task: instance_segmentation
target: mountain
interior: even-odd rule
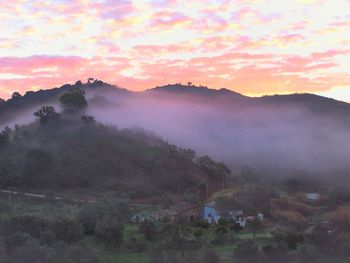
[[[88,83],[82,83],[78,80],[74,85],[66,84],[60,87],[44,90],[26,92],[23,96],[15,96],[8,100],[0,100],[0,125],[10,121],[17,111],[33,109],[45,104],[57,104],[57,99],[60,95],[73,87],[80,88],[86,92],[91,103],[98,106],[104,107],[109,104],[115,104],[116,100],[116,96],[118,96],[118,100],[133,97],[147,96],[158,97],[191,99],[198,102],[206,102],[211,103],[214,107],[217,102],[222,106],[259,107],[269,106],[278,108],[287,106],[297,108],[301,107],[312,111],[316,113],[340,115],[347,115],[350,110],[350,104],[345,102],[340,101],[312,94],[300,94],[278,95],[255,97],[249,97],[233,91],[224,88],[220,89],[213,89],[203,86],[185,85],[177,83],[160,86],[141,92],[133,92],[104,82],[100,80],[94,80]],[[107,96],[113,96],[113,101],[109,100]]]
[[[41,105],[52,105],[60,110],[60,105],[55,102],[60,94],[68,89],[78,87],[85,91],[88,102],[87,115],[91,115],[103,124],[116,126],[120,129],[134,127],[141,127],[158,135],[164,140],[183,148],[192,148],[201,155],[208,155],[215,160],[224,161],[235,174],[251,174],[263,176],[288,177],[298,175],[319,178],[332,178],[332,181],[349,181],[350,165],[348,161],[350,154],[350,104],[311,94],[298,94],[257,97],[250,97],[225,89],[216,90],[201,86],[175,84],[162,86],[141,92],[131,92],[96,80],[91,83],[67,85],[57,89],[37,92],[25,96],[0,103],[6,110],[0,112],[0,126],[28,123],[34,120],[33,112]]]
[[[176,84],[169,84],[164,86],[160,86],[146,91],[145,93],[149,93],[153,95],[159,94],[173,96],[180,96],[195,97],[205,99],[209,98],[213,102],[219,98],[221,103],[224,98],[226,103],[239,104],[242,106],[248,106],[252,107],[257,106],[271,106],[278,107],[282,106],[301,107],[320,113],[328,113],[333,112],[337,114],[340,113],[345,114],[350,112],[350,104],[345,102],[339,101],[313,94],[306,93],[298,94],[299,93],[284,95],[276,95],[257,97],[253,97],[245,96],[241,94],[224,88],[220,89],[212,89],[203,86],[199,86]]]
[[[12,97],[6,101],[4,100],[0,100],[0,127],[8,122],[13,123],[13,118],[16,118],[16,115],[21,114],[31,113],[37,108],[43,105],[53,104],[56,105],[58,97],[65,92],[72,88],[79,88],[90,94],[94,97],[98,97],[99,92],[102,91],[106,94],[106,93],[111,92],[114,94],[126,94],[131,93],[126,90],[109,84],[99,80],[94,80],[87,83],[82,84],[79,80],[74,84],[66,84],[56,88],[36,91],[27,91],[23,96],[15,92]],[[28,120],[28,116],[26,119]]]
[[[329,98],[312,94],[303,94],[278,95],[269,96],[265,96],[257,99],[265,103],[272,104],[276,106],[283,105],[288,105],[296,107],[301,107],[299,106],[305,107],[312,111],[316,113],[322,114],[326,114],[330,113],[346,115],[349,114],[350,108],[350,104],[345,102],[339,101]]]
[[[211,89],[205,86],[184,85],[180,84],[167,84],[169,85],[162,86],[158,86],[152,89],[147,90],[146,92],[153,94],[161,93],[166,94],[164,93],[175,94],[180,94],[191,95],[189,94],[204,96],[212,96],[217,97],[224,96],[228,96],[231,98],[236,98],[245,99],[249,98],[233,91],[223,88],[218,90],[214,89]]]

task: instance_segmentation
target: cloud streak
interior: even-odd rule
[[[225,87],[246,94],[253,95],[300,92],[325,92],[330,96],[339,96],[331,91],[337,87],[346,87],[350,85],[350,78],[348,74],[350,55],[348,48],[350,35],[350,3],[344,0],[328,1],[290,1],[282,4],[277,0],[267,1],[215,0],[205,4],[200,1],[132,1],[126,0],[120,1],[110,0],[92,1],[88,0],[31,2],[16,0],[0,6],[1,32],[0,47],[0,97],[8,98],[13,91],[34,90],[56,86],[79,79],[94,77],[134,90],[142,90],[170,82],[185,82],[190,81],[218,88]]]

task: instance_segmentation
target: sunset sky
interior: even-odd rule
[[[132,90],[144,90],[159,85],[178,82],[200,84],[215,88],[227,88],[247,95],[256,96],[279,93],[310,92],[350,102],[350,0],[238,0],[234,1],[220,0],[197,1],[157,0],[152,1],[136,0],[54,0],[48,1],[0,0],[0,97],[8,98],[12,92],[50,88],[92,77]]]

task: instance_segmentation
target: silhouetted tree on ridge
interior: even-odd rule
[[[52,106],[42,106],[38,111],[34,112],[34,115],[39,118],[41,123],[46,123],[52,120],[57,120],[60,116],[60,114],[56,112],[55,108]]]
[[[11,97],[12,100],[16,100],[22,97],[22,95],[18,92],[14,92],[12,95],[12,99]]]
[[[70,109],[81,110],[87,107],[87,102],[85,98],[85,92],[82,90],[78,88],[73,88],[68,91],[60,96],[59,101],[65,110],[66,109]]]

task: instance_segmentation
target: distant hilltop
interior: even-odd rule
[[[288,105],[294,107],[305,107],[315,112],[341,116],[350,112],[350,104],[332,99],[308,93],[300,94],[278,95],[255,97],[249,97],[225,88],[219,89],[212,89],[206,86],[197,86],[189,82],[186,84],[177,83],[160,86],[140,92],[131,91],[102,81],[97,79],[89,78],[85,84],[80,80],[72,84],[65,84],[61,86],[50,89],[35,91],[28,91],[23,95],[15,91],[11,98],[7,100],[0,99],[0,125],[11,119],[14,112],[46,104],[54,103],[59,95],[72,88],[78,88],[84,90],[93,97],[105,93],[112,95],[123,96],[141,96],[145,95],[150,96],[179,96],[183,98],[189,97],[195,101],[199,100],[209,102],[213,104],[217,103],[228,106],[233,105],[238,105],[242,107],[254,107],[264,105],[271,107],[278,107],[282,105]]]

